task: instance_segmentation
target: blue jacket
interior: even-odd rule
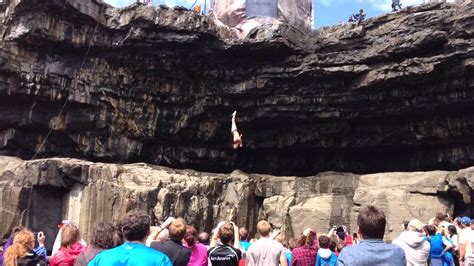
[[[406,266],[406,258],[403,249],[396,245],[384,243],[382,239],[368,239],[366,240],[362,240],[359,244],[352,246],[344,247],[339,255],[337,265],[366,266],[376,266],[380,265],[389,266]]]
[[[319,249],[317,255],[316,262],[315,266],[327,266],[325,265],[331,266],[335,266],[337,262],[337,256],[332,252],[328,249]]]

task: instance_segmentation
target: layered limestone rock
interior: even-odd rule
[[[141,162],[213,172],[230,172],[238,168],[247,172],[280,175],[313,175],[322,171],[366,173],[441,169],[454,170],[471,166],[474,160],[474,57],[474,5],[430,4],[370,19],[360,25],[341,25],[317,30],[308,36],[286,25],[260,28],[246,40],[236,40],[232,32],[216,25],[208,18],[184,9],[133,5],[122,9],[71,0],[13,0],[5,1],[0,46],[0,153],[30,159],[39,148],[38,157],[63,156],[106,162],[126,163]],[[236,153],[230,147],[230,113],[238,110],[237,122],[244,137],[244,149]],[[42,146],[50,128],[51,133]]]
[[[173,169],[140,163],[121,165],[90,162],[76,159],[56,158],[26,161],[13,157],[0,156],[0,189],[2,197],[0,204],[0,233],[5,236],[14,225],[21,223],[37,230],[44,230],[51,244],[57,229],[55,225],[63,219],[69,219],[79,224],[84,237],[88,239],[96,221],[119,221],[128,210],[135,208],[147,210],[156,222],[162,222],[169,216],[181,216],[201,230],[210,231],[220,220],[234,220],[238,225],[250,227],[254,233],[258,219],[267,219],[290,236],[299,234],[306,227],[311,226],[324,233],[331,225],[346,224],[352,232],[356,230],[356,217],[361,206],[373,204],[385,210],[388,222],[386,237],[389,241],[400,233],[402,221],[415,217],[426,222],[438,211],[459,215],[473,213],[471,198],[474,186],[474,167],[454,172],[440,171],[405,173],[398,172],[363,175],[329,172],[307,177],[257,175],[235,171],[230,174],[217,174]]]

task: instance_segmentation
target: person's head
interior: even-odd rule
[[[35,236],[30,230],[24,229],[23,230],[17,231],[14,238],[13,237],[13,242],[11,246],[7,249],[4,255],[4,265],[9,266],[16,266],[18,258],[24,257],[29,252],[34,248],[35,244]]]
[[[360,14],[363,14],[365,12],[363,11],[365,10],[361,9],[359,11]]]
[[[272,229],[272,228],[269,222],[265,220],[262,220],[257,223],[257,230],[261,237],[268,237]]]
[[[284,233],[280,232],[279,232],[275,238],[276,241],[280,243],[285,247],[288,245],[288,242]]]
[[[330,241],[329,237],[328,237],[325,235],[321,235],[318,240],[319,242],[319,244],[320,248],[324,249],[328,249],[329,247]]]
[[[113,234],[112,239],[113,247],[116,247],[122,245],[124,242],[124,237],[122,231],[120,231],[117,227]]]
[[[169,238],[174,241],[177,242],[181,242],[184,237],[186,233],[186,223],[183,218],[178,218],[171,222],[171,223],[168,229],[169,233]]]
[[[96,226],[93,233],[90,243],[90,245],[96,248],[105,249],[110,249],[116,247],[118,242],[120,242],[116,238],[114,242],[114,237],[116,237],[116,233],[117,229],[116,228],[112,223],[108,222],[99,222]]]
[[[294,237],[288,240],[288,247],[291,251],[292,250],[297,247],[298,247],[298,238]]]
[[[122,231],[126,240],[129,241],[138,241],[143,242],[150,233],[150,229],[151,219],[149,215],[144,211],[137,209],[135,209],[128,212],[125,216],[122,222]]]
[[[439,229],[438,230],[442,235],[443,236],[447,236],[448,232],[446,228],[441,226],[437,228]]]
[[[432,236],[436,234],[436,227],[432,225],[426,225],[424,228],[427,235]]]
[[[408,223],[407,228],[408,231],[419,232],[423,232],[424,224],[420,221],[416,219],[413,219]]]
[[[206,232],[202,232],[198,234],[198,238],[197,236],[199,242],[205,245],[209,245],[210,241],[210,237],[208,233]]]
[[[445,221],[445,214],[441,212],[437,212],[435,216],[435,220],[434,221],[435,225],[439,225],[442,221]]]
[[[240,227],[239,230],[240,240],[243,241],[248,241],[248,234],[249,236],[248,230],[244,227]]]
[[[310,228],[306,228],[302,233],[300,239],[300,246],[306,246],[310,247],[313,246],[315,241],[317,237],[316,231]]]
[[[189,247],[193,246],[196,242],[197,238],[197,231],[194,227],[190,225],[186,225],[186,233],[184,237],[184,240]]]
[[[359,235],[364,239],[383,239],[385,231],[386,219],[383,211],[378,209],[374,206],[370,205],[365,207],[361,209],[357,219],[357,223],[359,228]]]
[[[17,233],[21,231],[27,229],[21,226],[16,226],[12,229],[11,236],[12,240],[13,240]]]
[[[471,219],[469,217],[465,216],[466,217],[462,217],[460,220],[460,222],[463,226],[463,228],[466,227],[470,227],[471,225]]]
[[[448,228],[448,232],[450,236],[457,234],[457,228],[453,225],[449,225]]]
[[[333,240],[331,240],[329,244],[329,247],[328,247],[332,252],[336,252],[337,243]]]
[[[61,239],[61,247],[70,247],[74,244],[80,241],[80,232],[78,227],[74,224],[71,223],[66,225],[62,228]]]
[[[228,222],[227,222],[219,228],[218,235],[219,238],[223,244],[229,244],[234,238],[234,228],[232,223]]]
[[[354,240],[357,239],[358,239],[358,237],[357,233],[353,233],[352,236]]]

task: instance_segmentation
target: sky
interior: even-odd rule
[[[391,11],[391,0],[314,0],[313,6],[315,15],[314,20],[315,29],[322,26],[328,26],[336,24],[342,21],[346,21],[351,14],[357,13],[359,9],[363,9],[369,18],[375,16]],[[164,4],[170,6],[183,6],[189,8],[191,8],[195,2],[204,6],[205,0],[153,0],[154,5]],[[124,7],[137,1],[134,0],[106,0],[104,1],[116,7]],[[400,0],[403,6],[403,7],[422,4],[423,0]],[[208,4],[211,0],[206,0]]]

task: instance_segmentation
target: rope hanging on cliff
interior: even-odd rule
[[[74,78],[73,89],[73,91],[75,91],[77,87],[77,80],[80,73],[85,64],[87,58],[89,54],[91,46],[92,46],[92,42],[95,38],[97,29],[100,22],[100,19],[105,6],[105,4],[103,4],[101,10],[100,10],[98,19],[92,35],[92,41],[89,42],[87,49],[81,64]],[[54,128],[53,125],[51,125],[47,134],[43,141],[35,152],[31,160],[35,159],[38,154],[41,150],[52,132]],[[67,95],[63,105],[62,106],[57,116],[58,118],[62,115],[69,100],[69,95]]]
[[[102,4],[97,21],[92,34],[92,40],[88,44],[87,49],[80,66],[78,69],[74,78],[73,91],[75,91],[77,87],[77,81],[80,73],[84,66],[90,51],[92,45],[95,39],[100,22],[102,16],[106,6],[106,4]],[[35,150],[34,154],[30,160],[34,160],[46,143],[51,134],[54,129],[54,126],[51,122],[48,132],[43,140],[39,146]],[[22,211],[22,215],[20,222],[22,226],[24,215],[26,211],[29,218],[32,201],[33,187],[31,187],[28,196],[27,208]],[[61,117],[66,107],[69,100],[69,92],[62,105],[57,116],[55,117]],[[26,169],[26,165],[20,175],[21,176],[23,175]],[[20,164],[13,170],[14,173]],[[24,176],[23,182],[25,178]]]

